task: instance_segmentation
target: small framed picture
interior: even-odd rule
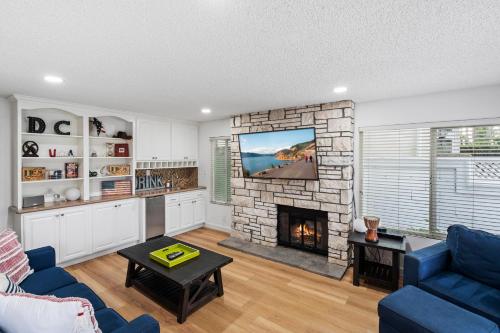
[[[73,162],[69,162],[71,163],[65,163],[65,178],[78,178],[79,172],[78,173],[79,165],[80,164]]]
[[[114,147],[114,156],[117,157],[129,157],[129,148],[128,143],[125,143],[121,144],[115,144]]]

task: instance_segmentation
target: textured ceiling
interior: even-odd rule
[[[196,120],[209,120],[231,114],[342,99],[352,99],[357,102],[383,99],[500,83],[500,1],[462,0],[345,1],[201,0],[197,1],[135,0],[43,0],[0,0],[0,95],[18,93],[153,114]],[[46,73],[63,76],[65,83],[59,86],[47,85],[42,79]],[[350,88],[346,94],[336,96],[331,90],[338,85],[344,85]],[[214,111],[209,116],[200,114],[201,107],[209,107]]]

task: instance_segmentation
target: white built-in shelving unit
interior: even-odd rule
[[[81,192],[81,198],[87,200],[91,197],[101,195],[101,182],[109,180],[130,179],[132,183],[132,191],[135,192],[135,170],[198,167],[198,126],[195,122],[171,120],[160,117],[152,117],[103,108],[18,95],[10,96],[15,114],[13,118],[14,148],[13,168],[14,172],[13,205],[20,208],[24,197],[44,194],[50,189],[56,193],[63,194],[69,187],[78,187]],[[62,170],[64,176],[64,165],[69,162],[79,163],[79,173],[77,178],[65,179],[46,179],[38,181],[22,181],[22,167],[44,167],[49,170]],[[89,171],[99,171],[107,165],[130,165],[130,174],[122,176],[106,175],[98,173],[98,177],[90,177]],[[129,149],[129,157],[107,156],[107,143],[118,144],[127,142]],[[29,133],[27,116],[42,118],[47,125],[44,133]],[[39,147],[38,157],[23,157],[22,146],[25,141],[35,141]],[[70,121],[70,125],[60,127],[65,131],[69,131],[70,135],[60,135],[54,132],[54,123],[61,120]],[[106,132],[98,135],[95,127],[88,121],[96,116],[104,125]],[[127,132],[133,139],[112,138],[119,131]],[[49,149],[57,149],[57,157],[49,157]],[[66,156],[70,148],[74,156]]]
[[[132,184],[132,192],[135,188],[135,154],[135,117],[111,110],[23,96],[15,95],[10,98],[15,110],[15,116],[12,124],[16,130],[13,142],[15,155],[13,161],[13,170],[16,170],[14,177],[14,204],[18,207],[22,207],[23,197],[39,195],[44,195],[50,188],[54,193],[64,194],[65,190],[71,187],[78,187],[81,193],[81,199],[87,200],[91,197],[100,195],[101,182],[108,180],[130,179]],[[48,170],[62,170],[63,179],[46,179],[34,181],[23,181],[22,172],[22,167],[44,167]],[[129,165],[131,174],[122,176],[102,175],[95,177],[89,177],[89,171],[98,171],[109,165],[125,165]],[[121,157],[107,156],[106,143],[128,143],[129,149],[129,157]],[[30,133],[28,126],[28,116],[42,118],[46,126],[44,133]],[[27,141],[35,141],[39,148],[37,157],[23,157],[22,145]],[[78,178],[64,178],[65,163],[78,163]],[[95,127],[88,121],[95,116],[104,124],[106,132],[98,136]],[[71,135],[60,135],[55,133],[54,126],[56,122],[62,120],[70,121],[70,125],[62,125],[60,128]],[[131,140],[112,138],[119,131],[123,131],[132,136]],[[49,157],[49,149],[56,149],[56,157]],[[74,156],[67,156],[70,149]],[[91,157],[92,152],[96,153],[98,157]]]

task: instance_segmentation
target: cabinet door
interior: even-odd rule
[[[92,229],[93,247],[93,251],[96,252],[104,250],[110,248],[114,246],[116,237],[115,234],[116,231],[114,227],[115,225],[114,221],[116,214],[116,210],[115,203],[107,203],[105,204],[100,204],[92,206]]]
[[[196,160],[198,157],[198,127],[194,125],[187,124],[181,123],[173,123],[172,128],[172,160]]]
[[[199,197],[195,200],[194,207],[194,222],[195,224],[204,223],[205,221],[205,211],[206,207],[205,200],[203,197]]]
[[[181,227],[188,227],[194,224],[194,204],[195,200],[183,200],[185,201],[181,201],[181,206],[180,204],[181,210]]]
[[[171,157],[171,126],[170,122],[163,122],[141,119],[137,123],[137,151],[136,158],[139,160],[169,160]]]
[[[157,156],[159,160],[172,160],[172,151],[171,128],[171,122],[157,122],[157,128],[153,137],[152,140],[154,142],[155,152],[155,156]]]
[[[24,246],[25,250],[35,249],[40,247],[51,246],[55,249],[56,257],[56,262],[59,262],[59,216],[58,211],[50,211],[46,212],[28,214],[23,217],[24,229]]]
[[[165,215],[165,227],[166,233],[172,232],[178,230],[181,226],[181,204],[179,203],[172,203],[174,204],[169,204],[166,206]]]
[[[129,200],[125,201],[116,202],[115,228],[116,235],[117,237],[116,241],[117,245],[122,244],[133,242],[139,240],[139,215],[138,204],[137,200]]]
[[[136,138],[137,146],[136,144],[137,151],[136,158],[139,160],[150,160],[154,158],[154,147],[151,142],[152,134],[155,130],[155,123],[147,120],[137,120],[137,140]]]
[[[61,210],[60,215],[60,261],[63,262],[87,255],[91,253],[91,234],[90,207],[78,207],[74,208]]]

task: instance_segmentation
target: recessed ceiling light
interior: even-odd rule
[[[205,114],[207,114],[211,113],[211,109],[207,108],[203,108],[202,110],[201,108],[201,112]]]
[[[335,87],[333,91],[335,91],[333,92],[339,94],[341,93],[345,93],[347,91],[347,87],[343,86],[338,86],[340,87]]]
[[[45,77],[44,75],[44,80],[49,83],[55,84],[59,84],[63,83],[63,79],[61,77],[50,75],[46,75]]]

